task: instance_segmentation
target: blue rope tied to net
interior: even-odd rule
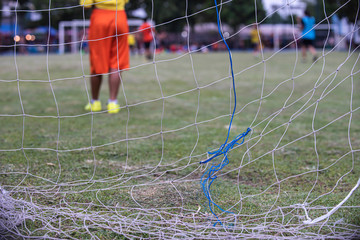
[[[252,130],[249,128],[244,132],[240,134],[231,141],[232,142],[222,144],[218,150],[210,152],[207,153],[214,156],[212,156],[206,160],[199,162],[202,164],[204,164],[219,156],[224,155],[224,159],[225,161],[228,160],[227,155],[229,150],[234,149],[232,148],[236,145],[240,145],[244,142],[245,138],[245,136]],[[237,142],[240,140],[242,139],[242,142],[240,143]],[[228,164],[224,165],[225,166]],[[222,162],[224,162],[223,160]]]
[[[207,199],[210,210],[217,220],[214,224],[215,227],[218,222],[222,225],[222,223],[214,211],[213,206],[217,207],[220,211],[228,213],[233,213],[223,209],[217,204],[212,200],[210,190],[212,184],[217,177],[216,174],[229,164],[228,153],[233,148],[237,145],[241,145],[244,141],[246,135],[252,130],[249,128],[244,132],[235,137],[232,141],[228,143],[229,138],[232,124],[233,120],[236,110],[237,102],[237,98],[235,86],[235,80],[233,70],[233,64],[232,60],[231,51],[221,31],[220,23],[220,19],[217,1],[214,0],[216,9],[218,30],[222,40],[227,48],[229,57],[231,72],[233,88],[234,98],[234,106],[229,125],[228,130],[227,136],[225,141],[218,150],[207,153],[212,156],[206,160],[200,162],[200,164],[204,164],[209,162],[218,157],[222,156],[222,160],[219,164],[215,164],[208,169],[202,176],[200,182],[203,191]],[[239,143],[240,139],[242,141]]]

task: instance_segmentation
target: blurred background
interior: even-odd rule
[[[303,16],[304,10],[308,9],[316,19],[316,38],[315,47],[324,48],[332,48],[336,46],[337,50],[346,50],[350,47],[353,48],[360,44],[360,34],[359,30],[360,22],[356,17],[358,6],[358,0],[298,0],[294,1],[280,0],[259,0],[255,1],[239,0],[218,2],[221,6],[221,17],[223,34],[232,50],[247,51],[251,49],[250,31],[254,24],[258,23],[264,49],[271,51],[279,49],[294,49],[296,45],[294,40],[300,36],[300,31],[296,18]],[[84,11],[78,0],[1,0],[0,5],[0,55],[13,54],[15,50],[17,54],[66,53],[87,52],[87,31],[89,24],[89,18],[91,11]],[[154,26],[154,32],[157,52],[182,52],[190,50],[215,51],[226,50],[217,31],[216,14],[213,0],[182,1],[160,0],[130,0],[126,7],[129,20],[130,32],[136,33],[138,26],[142,23],[141,19],[145,17],[149,18]],[[133,53],[137,53],[137,45],[134,46]]]

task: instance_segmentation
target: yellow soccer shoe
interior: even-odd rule
[[[113,114],[118,113],[120,110],[120,105],[116,103],[111,102],[109,103],[108,103],[107,107],[108,113]]]
[[[93,101],[92,103],[88,103],[85,107],[85,110],[90,111],[97,112],[102,110],[101,107],[101,102],[99,101]]]

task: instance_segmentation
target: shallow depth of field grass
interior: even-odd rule
[[[177,215],[186,210],[210,213],[199,183],[200,178],[208,165],[200,165],[199,161],[207,159],[207,152],[219,148],[225,141],[231,113],[234,106],[228,56],[226,52],[188,55],[163,54],[156,56],[155,63],[147,62],[140,56],[132,56],[130,70],[123,73],[123,85],[118,96],[122,107],[120,114],[110,115],[105,111],[108,94],[107,76],[104,76],[101,96],[104,112],[89,113],[84,110],[90,91],[88,78],[89,68],[87,55],[57,55],[1,56],[0,67],[0,186],[11,192],[13,197],[26,199],[41,205],[50,206],[66,202],[75,207],[92,203],[102,211],[104,206],[120,206],[126,208],[164,209]],[[275,54],[265,53],[265,62],[249,53],[233,52],[233,60],[237,97],[237,109],[230,135],[230,140],[250,127],[252,131],[245,144],[232,150],[229,154],[229,164],[220,172],[212,187],[214,201],[222,207],[243,215],[245,220],[254,214],[263,214],[278,207],[309,203],[313,206],[333,207],[341,201],[355,185],[360,175],[359,155],[360,143],[360,96],[358,52],[348,56],[347,52],[328,52],[313,65],[310,61],[303,63],[295,51]],[[340,219],[348,223],[360,226],[360,211],[356,208],[342,208],[332,216],[333,221]],[[360,206],[360,193],[359,188],[344,205],[348,206]],[[114,238],[113,233],[93,230],[99,238]],[[327,212],[323,211],[309,211],[310,217],[314,218]],[[39,228],[36,221],[28,224],[30,229]],[[83,238],[82,232],[71,235],[75,238]],[[305,214],[298,209],[300,216]],[[130,210],[122,214],[131,214]],[[353,113],[349,114],[351,105]]]

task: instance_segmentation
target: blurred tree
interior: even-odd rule
[[[3,4],[1,0],[0,2],[0,10],[1,8],[0,15],[0,25],[1,27],[2,19],[2,12]]]
[[[265,23],[274,24],[278,23],[282,23],[284,22],[284,18],[281,17],[278,13],[279,12],[276,12],[274,13],[265,20]]]
[[[33,27],[40,26],[40,25],[47,26],[49,25],[49,15],[50,13],[50,26],[57,28],[60,21],[63,21],[77,19],[83,19],[83,8],[79,4],[79,0],[53,0],[49,1],[39,0],[19,0],[21,10],[22,9],[28,9],[29,3],[33,5],[36,10],[42,10],[39,12],[43,17],[38,21],[26,21],[24,26],[29,28]],[[86,17],[90,16],[87,11],[85,13]],[[48,11],[50,7],[51,11]],[[51,6],[48,4],[51,3]]]
[[[284,17],[283,17],[279,14],[276,12],[274,13],[266,19],[264,23],[271,24],[292,24],[297,22],[296,15],[288,15]]]
[[[158,24],[163,23],[171,22],[171,24],[165,24],[164,26],[160,26],[160,28],[164,28],[166,31],[173,32],[177,32],[181,31],[186,24],[188,19],[190,25],[192,25],[200,19],[199,14],[193,16],[191,15],[201,10],[208,5],[212,0],[183,1],[166,0],[131,0],[127,6],[127,9],[131,11],[140,7],[145,9],[148,15],[148,18],[150,18]],[[187,19],[186,16],[190,16]]]
[[[337,12],[337,13],[340,18],[343,17],[347,17],[350,22],[354,22],[356,17],[357,12],[360,6],[360,4],[359,0],[318,0],[314,1],[304,0],[303,1],[307,3],[307,7],[310,12],[313,16],[315,16],[317,22],[320,21],[325,18],[325,12],[327,17],[328,16],[330,15],[339,8],[341,8]],[[325,9],[324,6],[324,2],[325,4]]]
[[[203,22],[216,22],[216,17],[215,4],[214,0],[180,1],[182,2],[171,0],[139,0],[137,1],[131,0],[129,4],[129,11],[141,7],[145,8],[149,18],[153,18],[156,23],[160,23],[171,22],[171,24],[166,26],[168,31],[180,31],[187,24],[186,16],[190,16],[187,18],[191,26],[196,23]],[[226,1],[217,0],[218,7],[221,15],[222,22],[229,24],[232,28],[236,28],[240,24],[249,24],[255,22],[255,1],[242,0]],[[261,0],[256,0],[257,16],[258,22],[262,20],[265,16],[265,12]]]
[[[168,0],[130,0],[129,4],[127,4],[126,9],[129,13],[138,8],[144,8],[148,14],[148,17],[153,19],[158,24],[169,22],[172,24],[164,24],[163,28],[168,28],[165,30],[176,32],[181,31],[186,24],[188,19],[191,26],[199,22],[216,22],[216,13],[213,0],[180,1]],[[51,0],[51,6],[49,6],[49,0],[18,0],[22,7],[31,2],[36,10],[41,10],[42,19],[36,22],[26,21],[26,27],[42,25],[48,26],[49,22],[49,7],[51,8],[50,15],[51,26],[57,28],[59,21],[78,19],[83,19],[83,9],[79,4],[79,0]],[[246,0],[238,0],[228,1],[216,0],[221,12],[221,19],[223,23],[228,23],[233,29],[240,24],[249,24],[255,22],[255,3],[256,1],[257,17],[259,23],[265,16],[265,12],[261,0],[250,1]],[[87,10],[85,14],[86,19],[90,16]]]
[[[234,28],[240,24],[249,24],[262,21],[265,18],[266,14],[262,4],[261,0],[250,1],[248,0],[237,0],[224,5],[221,13],[221,17],[223,21],[227,23]]]

